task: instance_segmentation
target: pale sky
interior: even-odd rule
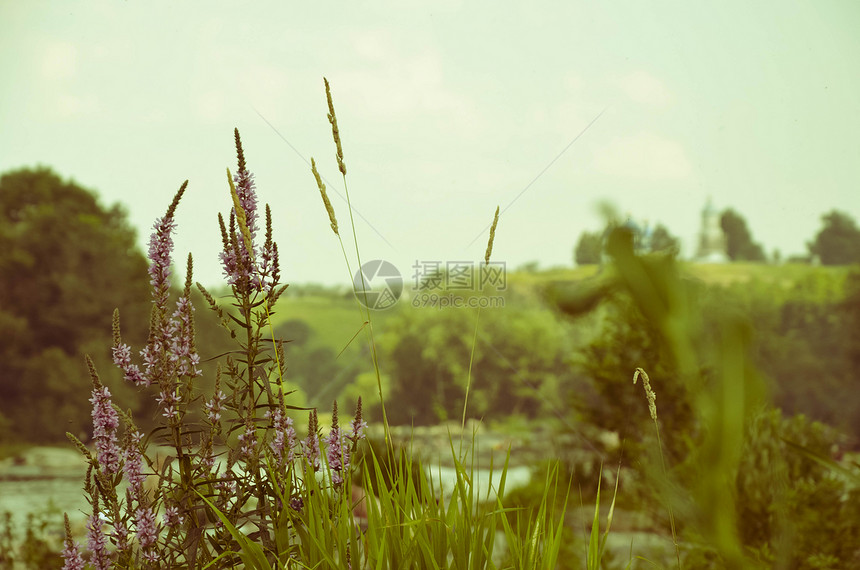
[[[684,241],[684,254],[692,254],[701,210],[709,195],[718,209],[733,207],[746,218],[756,240],[785,254],[806,253],[805,243],[821,228],[820,214],[835,208],[860,217],[860,2],[721,2],[709,10],[690,2],[314,2],[31,2],[0,0],[0,171],[41,164],[127,208],[144,250],[153,220],[163,214],[181,181],[191,181],[177,212],[176,260],[194,253],[197,278],[207,284],[220,283],[218,215],[231,207],[225,169],[236,170],[232,128],[239,127],[261,201],[272,204],[285,282],[347,282],[348,274],[309,168],[272,126],[305,158],[315,157],[328,184],[344,235],[349,224],[326,115],[323,75],[332,83],[354,208],[368,220],[356,219],[363,260],[391,260],[409,281],[414,261],[481,260],[488,226],[497,204],[502,208],[493,257],[513,267],[535,259],[545,266],[572,264],[572,250],[580,233],[603,227],[596,204],[606,199],[637,219],[663,223]],[[520,194],[579,134],[583,133],[526,191]]]

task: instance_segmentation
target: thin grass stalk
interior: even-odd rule
[[[355,222],[345,173],[342,175],[349,213],[351,227],[355,248],[364,297],[364,303],[367,327],[368,332],[373,363],[377,381],[378,393],[380,401],[383,419],[383,426],[386,443],[390,448],[393,445],[390,434],[390,430],[382,387],[378,356],[373,330],[373,324],[370,310],[367,299],[367,285],[365,282],[364,275],[361,269],[362,265]]]
[[[462,433],[465,429],[465,424],[472,377],[472,371],[477,341],[479,322],[482,307],[479,305],[476,316],[475,325],[467,375],[467,381],[461,425],[461,447],[460,451],[462,451]],[[484,258],[485,264],[484,269],[488,266],[493,247],[495,234],[500,212],[498,205],[495,213],[493,222],[490,229],[488,244]],[[483,289],[481,294],[484,295]]]
[[[640,375],[643,380],[643,385],[649,405],[649,413],[655,427],[662,469],[664,478],[668,479],[668,473],[659,426],[657,419],[656,399],[656,395],[650,383],[650,379],[644,369],[640,367],[634,371],[633,384],[635,385]],[[671,500],[667,500],[667,506],[670,522],[670,527],[676,556],[676,560],[679,570],[681,569],[680,548],[677,538],[676,522]]]
[[[372,359],[377,381],[378,394],[382,411],[384,435],[387,446],[393,450],[393,444],[391,440],[389,425],[382,387],[381,377],[371,315],[367,300],[367,286],[361,269],[362,265],[356,227],[346,176],[346,169],[343,159],[343,153],[335,109],[328,80],[324,78],[328,108],[329,108],[328,119],[331,124],[333,137],[336,147],[338,168],[342,175],[351,228],[364,297],[364,312],[368,333]],[[342,240],[341,245],[351,278],[352,274]],[[320,185],[321,193],[325,186]],[[339,241],[341,235],[336,231]],[[333,217],[333,208],[330,213]]]

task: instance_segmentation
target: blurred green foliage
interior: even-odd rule
[[[58,568],[63,561],[60,552],[62,545],[62,523],[58,523],[59,511],[53,506],[49,504],[27,514],[24,522],[12,519],[12,513],[6,512],[0,513],[0,570],[14,570],[18,568],[25,568],[29,570],[46,570]]]
[[[840,274],[817,270],[789,283],[756,280],[719,287],[710,287],[705,290],[705,311],[712,313],[731,311],[746,315],[753,329],[751,352],[756,365],[766,380],[773,395],[774,403],[788,414],[804,413],[812,418],[845,430],[856,438],[860,436],[860,392],[856,388],[856,367],[860,359],[860,273]]]
[[[776,409],[760,413],[750,427],[736,481],[739,530],[747,547],[756,552],[765,564],[785,568],[811,569],[818,568],[844,568],[860,566],[860,528],[856,523],[860,518],[860,489],[824,466],[797,452],[790,445],[800,446],[810,452],[822,456],[829,456],[838,439],[837,431],[802,415],[786,418]]]
[[[574,250],[574,260],[577,265],[581,265],[596,264],[600,262],[603,250],[603,239],[601,233],[585,231],[581,233]]]
[[[472,383],[467,418],[502,417],[513,414],[534,418],[558,408],[560,392],[570,385],[571,375],[568,359],[572,348],[555,315],[550,310],[520,305],[494,309],[484,309],[477,318],[477,309],[454,308],[442,309],[404,307],[386,323],[385,332],[378,339],[382,369],[391,375],[391,389],[387,397],[396,404],[388,408],[389,420],[394,424],[426,425],[457,418],[462,411],[476,319],[480,318],[472,374]]]
[[[839,265],[860,263],[860,231],[855,220],[846,213],[834,210],[822,216],[823,227],[812,242],[808,243],[808,247],[811,254],[818,257],[823,265]]]
[[[621,226],[634,229],[636,235],[634,236],[636,251],[640,253],[662,253],[676,256],[680,250],[680,240],[671,234],[664,224],[658,223],[652,228],[645,224],[642,228],[631,220],[622,226],[617,219],[612,219],[602,232],[594,232],[582,231],[574,249],[574,261],[578,266],[602,263],[605,257],[607,237],[614,228]]]
[[[600,409],[579,412],[622,431],[625,440],[637,440],[647,427],[645,396],[637,391],[632,399],[624,391],[633,367],[651,368],[652,384],[657,393],[658,424],[669,460],[665,463],[656,449],[626,447],[627,459],[650,484],[651,497],[635,496],[646,511],[656,497],[677,521],[681,540],[677,555],[684,568],[845,568],[857,566],[860,541],[856,528],[856,486],[808,456],[830,458],[836,444],[846,445],[835,430],[799,417],[783,420],[780,411],[766,408],[765,378],[784,397],[792,395],[799,407],[814,406],[819,413],[844,414],[854,406],[851,372],[852,355],[857,352],[858,278],[817,272],[796,283],[746,283],[712,288],[682,276],[670,256],[635,256],[632,235],[622,228],[611,234],[608,249],[615,259],[614,268],[588,289],[598,298],[599,331],[594,336],[580,365],[595,385]],[[790,372],[790,363],[806,357],[810,368]],[[827,392],[827,399],[808,401],[811,390]],[[594,304],[558,303],[569,310]],[[656,446],[655,440],[641,437],[642,444]]]
[[[8,437],[39,441],[63,440],[65,431],[83,434],[90,424],[88,403],[79,394],[89,392],[90,383],[82,353],[90,351],[100,369],[110,370],[111,311],[117,307],[134,323],[147,323],[149,310],[146,260],[136,247],[135,234],[120,206],[102,207],[94,193],[71,182],[65,182],[47,168],[17,170],[0,176],[0,326],[5,340],[0,344],[0,414],[8,420]],[[129,340],[145,340],[145,327],[126,329]],[[131,401],[129,392],[119,389],[119,401],[126,406]],[[117,375],[108,375],[107,382],[114,388]]]
[[[761,244],[754,242],[750,231],[744,218],[733,209],[727,209],[721,214],[720,223],[726,238],[726,249],[730,260],[737,261],[765,261],[766,257]]]

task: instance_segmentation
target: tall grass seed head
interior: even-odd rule
[[[346,168],[343,159],[343,153],[336,115],[331,94],[330,86],[328,80],[324,78],[328,108],[329,110],[327,117],[332,127],[333,139],[336,145],[336,156],[339,170],[345,177],[346,173]]]
[[[637,368],[634,373],[633,384],[635,385],[639,376],[641,375],[643,379],[643,384],[648,402],[650,415],[653,421],[657,422],[656,395],[651,386],[649,377],[643,368]]]
[[[330,221],[330,224],[334,233],[339,236],[339,231],[334,209],[327,194],[326,186],[323,182],[316,166],[314,159],[311,158],[312,171],[321,194],[322,199]]]
[[[485,254],[485,264],[489,264],[490,257],[492,253],[496,228],[498,223],[500,211],[498,205],[497,207],[492,224],[490,228],[490,232],[489,236],[488,245]]]

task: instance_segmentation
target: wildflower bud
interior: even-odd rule
[[[350,438],[353,442],[354,445],[360,440],[365,438],[365,430],[367,427],[367,423],[362,418],[362,401],[360,395],[357,404],[355,416],[352,422],[352,431]]]
[[[308,462],[312,467],[315,472],[320,469],[320,452],[316,409],[310,411],[308,434],[304,444],[304,453]]]

